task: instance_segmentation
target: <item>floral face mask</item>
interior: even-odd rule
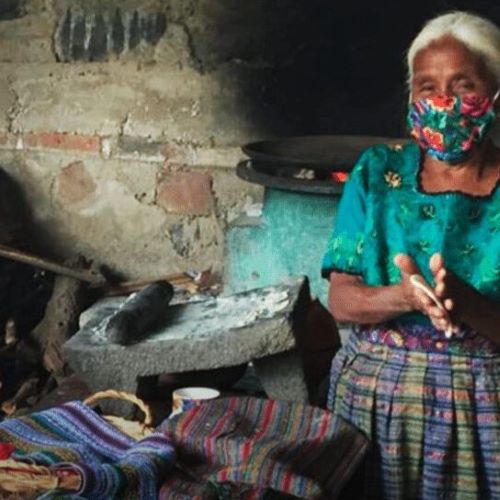
[[[500,90],[493,98],[469,94],[457,96],[438,95],[426,98],[422,98],[410,104],[407,117],[407,124],[411,135],[428,154],[439,160],[454,164],[461,163],[469,157],[474,146],[483,142],[494,122],[496,117],[493,107]]]

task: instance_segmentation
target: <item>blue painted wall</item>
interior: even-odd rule
[[[225,293],[231,293],[278,283],[290,276],[308,275],[312,292],[326,307],[327,301],[327,281],[321,278],[320,273],[321,260],[332,228],[338,202],[338,195],[320,195],[287,191],[266,187],[261,223],[256,226],[235,226],[229,229],[226,242]]]

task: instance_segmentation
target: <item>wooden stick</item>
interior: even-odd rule
[[[105,279],[101,276],[84,271],[79,271],[38,256],[0,244],[0,256],[12,260],[23,263],[61,275],[73,278],[90,284],[92,288],[99,289],[106,296],[127,294],[139,290],[156,281],[169,281],[172,285],[186,288],[189,292],[194,293],[203,287],[203,283],[210,271],[202,271],[202,276],[201,283],[198,283],[185,273],[183,272],[152,278],[138,280],[126,281],[121,283],[113,284],[107,283]]]
[[[135,292],[156,281],[167,281],[176,287],[184,288],[190,293],[196,293],[205,286],[208,275],[208,271],[200,273],[201,277],[200,284],[196,279],[196,281],[187,274],[183,272],[179,273],[175,273],[158,277],[137,280],[125,281],[121,283],[96,285],[91,285],[91,287],[99,290],[102,294],[106,296],[123,295]]]
[[[96,285],[105,283],[102,277],[85,271],[79,271],[41,257],[3,245],[0,245],[0,256],[5,258],[26,264],[61,275],[71,277],[81,281]]]
[[[131,286],[145,286],[154,282],[155,281],[168,281],[172,283],[179,282],[187,282],[192,280],[189,276],[182,272],[163,276],[132,280],[114,283],[99,283],[91,286],[91,288],[103,288],[107,289]]]
[[[149,280],[132,281],[114,285],[105,286],[101,288],[101,291],[104,296],[109,296],[126,295],[140,290],[157,281],[162,281],[162,278],[153,278]],[[175,287],[186,288],[191,293],[196,293],[198,290],[198,286],[191,280],[176,280],[164,279]]]

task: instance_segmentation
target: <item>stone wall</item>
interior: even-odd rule
[[[80,252],[98,264],[104,263],[130,277],[149,276],[188,268],[222,267],[225,227],[262,199],[262,189],[239,180],[233,171],[241,155],[239,145],[273,132],[264,126],[253,103],[263,74],[269,71],[269,61],[245,62],[236,57],[245,53],[245,46],[236,47],[228,31],[225,42],[210,42],[204,31],[218,30],[221,15],[232,17],[231,22],[242,26],[246,13],[222,6],[214,7],[211,1],[34,1],[6,2],[0,15],[0,164],[21,183],[34,218],[38,242],[44,252],[62,259]]]

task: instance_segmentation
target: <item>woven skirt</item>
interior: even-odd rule
[[[421,352],[392,348],[386,345],[374,344],[352,335],[349,341],[337,354],[332,363],[331,380],[328,403],[330,409],[364,432],[372,442],[372,451],[366,463],[364,498],[401,499],[429,499],[440,498],[475,499],[500,499],[500,355],[458,355],[449,353]]]

